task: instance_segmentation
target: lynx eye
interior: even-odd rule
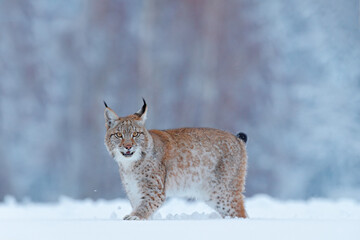
[[[133,135],[133,137],[138,137],[139,135],[139,133],[138,132],[134,132]]]
[[[118,133],[114,134],[116,138],[122,138],[122,134],[121,133]]]

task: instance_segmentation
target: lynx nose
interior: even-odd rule
[[[128,150],[129,150],[133,147],[132,146],[131,144],[127,144],[123,146]]]

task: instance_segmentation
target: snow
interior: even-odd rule
[[[0,239],[35,239],[39,240],[44,239],[125,239],[129,236],[133,239],[142,239],[146,238],[157,239],[218,239],[222,238],[241,239],[306,239],[359,239],[360,233],[360,203],[350,199],[329,200],[325,199],[313,199],[306,201],[280,201],[265,195],[259,195],[247,199],[246,204],[250,219],[223,219],[204,203],[193,201],[189,202],[181,199],[170,199],[165,204],[154,216],[151,221],[123,221],[122,218],[131,211],[129,201],[122,199],[107,201],[78,200],[62,197],[58,203],[46,204],[33,203],[28,201],[21,203],[16,202],[13,198],[7,197],[4,202],[0,204]]]

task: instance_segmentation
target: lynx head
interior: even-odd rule
[[[104,103],[106,108],[104,113],[105,119],[105,126],[107,130],[105,137],[105,144],[110,155],[118,162],[125,162],[134,161],[138,160],[149,145],[149,140],[151,137],[149,133],[145,128],[145,124],[147,112],[147,104],[143,98],[143,105],[141,109],[137,112],[131,115],[124,117],[119,117],[113,110],[109,108],[105,102]]]

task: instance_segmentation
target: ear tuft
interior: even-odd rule
[[[140,119],[140,124],[144,125],[146,120],[147,114],[147,110],[148,108],[146,102],[144,98],[142,98],[143,100],[143,105],[141,109],[137,112],[134,114],[137,115]]]

